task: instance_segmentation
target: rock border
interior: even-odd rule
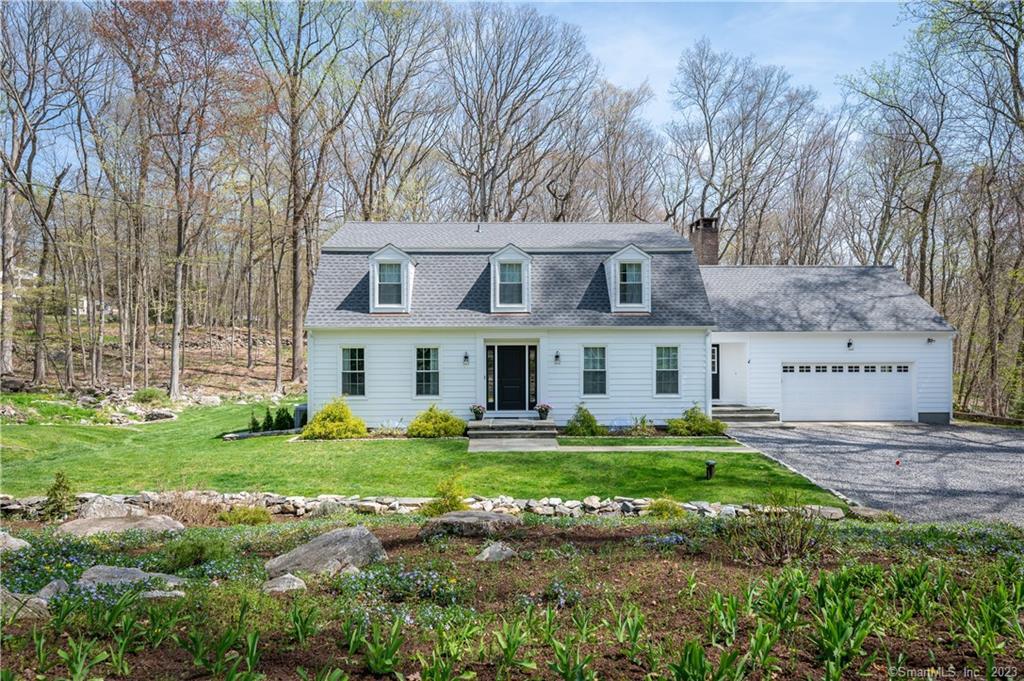
[[[221,493],[209,490],[183,492],[159,492],[145,491],[132,495],[101,495],[93,493],[78,493],[76,510],[100,497],[150,511],[160,507],[166,513],[166,506],[178,502],[200,503],[212,506],[219,512],[235,508],[256,507],[267,509],[274,516],[319,517],[345,511],[375,515],[415,513],[433,499],[429,497],[369,496],[321,494],[315,497],[289,496],[266,492]],[[472,496],[463,500],[469,509],[514,515],[532,514],[544,517],[621,516],[633,517],[646,516],[653,499],[622,496],[606,497],[591,495],[578,500],[549,497],[538,499],[520,499],[505,495],[493,497]],[[695,500],[676,504],[684,511],[704,517],[737,517],[771,510],[757,504],[733,504]],[[45,498],[40,496],[16,499],[8,495],[0,495],[0,517],[35,519],[40,517]],[[800,507],[805,514],[830,520],[840,520],[848,515],[838,507],[809,504]]]

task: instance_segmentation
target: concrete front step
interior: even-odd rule
[[[712,407],[712,413],[725,415],[730,414],[766,413],[771,414],[775,413],[775,409],[768,407],[750,407],[731,405],[716,405]]]
[[[550,419],[542,420],[538,419],[516,418],[485,418],[478,421],[474,420],[467,423],[467,430],[472,431],[498,430],[511,431],[522,430],[526,431],[531,430],[550,430],[555,428],[554,421]]]
[[[467,433],[469,439],[540,439],[555,438],[557,434],[555,428],[549,429],[500,430],[494,429],[483,429],[469,430]]]
[[[767,421],[779,421],[781,417],[776,413],[733,414],[726,415],[714,414],[713,412],[713,417],[718,420],[728,423],[741,423]]]

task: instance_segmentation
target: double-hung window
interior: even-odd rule
[[[402,263],[380,263],[378,266],[378,288],[377,305],[402,305]]]
[[[499,305],[521,305],[523,302],[523,263],[499,263]]]
[[[619,305],[643,305],[643,284],[642,275],[643,267],[642,263],[636,262],[624,262],[619,264]]]
[[[365,396],[365,363],[364,348],[342,348],[341,393],[347,396]]]
[[[416,396],[438,396],[440,391],[440,377],[439,352],[438,348],[416,348]]]
[[[606,363],[606,349],[602,347],[583,347],[583,395],[605,395],[607,386]]]
[[[656,369],[655,374],[656,394],[663,395],[674,395],[679,393],[679,378],[678,347],[674,346],[656,347]]]

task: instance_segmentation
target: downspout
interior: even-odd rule
[[[712,417],[712,401],[711,397],[712,393],[711,362],[711,352],[712,348],[711,335],[711,329],[705,329],[705,362],[706,366],[705,377],[705,390],[704,409],[705,413],[708,417]]]

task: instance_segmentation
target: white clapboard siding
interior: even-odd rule
[[[747,405],[770,407],[783,411],[782,365],[803,363],[836,364],[908,364],[910,368],[910,398],[912,402],[900,415],[910,413],[915,420],[920,413],[952,413],[952,333],[806,333],[790,332],[768,333],[712,333],[712,343],[747,343]],[[847,348],[848,340],[853,342],[852,350]],[[842,399],[842,395],[834,395],[833,399]]]
[[[347,398],[352,410],[370,425],[405,423],[433,402],[468,419],[472,403],[485,404],[485,345],[491,342],[521,342],[538,344],[538,401],[553,405],[552,418],[562,425],[582,400],[602,423],[623,425],[642,415],[661,423],[695,404],[706,410],[708,400],[706,332],[702,329],[520,329],[503,330],[465,329],[397,329],[393,330],[341,329],[309,329],[309,403],[312,414],[340,394],[340,360],[342,347],[365,348],[366,396]],[[585,345],[600,345],[606,347],[608,396],[582,396],[581,355]],[[441,360],[440,393],[439,397],[415,397],[415,349],[419,347],[439,347]],[[655,347],[672,345],[679,346],[680,394],[673,396],[655,395],[654,380]]]

